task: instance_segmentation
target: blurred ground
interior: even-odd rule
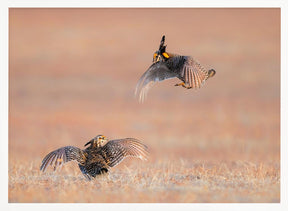
[[[23,9],[9,9],[9,202],[280,202],[280,9]],[[101,178],[91,183],[85,181],[73,162],[54,174],[40,174],[39,169],[42,158],[50,151],[66,145],[72,145],[80,147],[97,134],[104,134],[112,139],[117,138],[134,137],[146,143],[151,148],[151,159],[144,163],[137,160],[126,160],[112,170],[109,178]],[[216,76],[208,80],[204,87],[197,91],[174,87],[177,79],[168,80],[155,85],[150,91],[144,104],[139,104],[134,97],[134,89],[138,79],[151,63],[153,54],[158,47],[162,34],[166,35],[167,51],[193,56],[205,66],[217,70]]]

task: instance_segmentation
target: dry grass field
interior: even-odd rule
[[[280,202],[280,9],[31,9],[11,8],[9,12],[9,186],[8,202],[20,202],[111,202],[156,202],[160,203],[181,202],[191,203],[230,202]],[[127,159],[112,169],[108,176],[102,176],[90,182],[85,180],[76,163],[67,163],[60,171],[43,173],[39,171],[41,161],[47,153],[62,146],[71,145],[83,148],[85,143],[98,134],[103,134],[111,139],[133,137],[143,141],[150,149],[150,159],[145,162],[135,159]],[[157,84],[151,89],[145,102],[141,105],[134,96],[134,89],[138,79],[149,66],[163,34],[166,35],[167,51],[193,56],[206,67],[215,69],[217,73],[198,91],[174,87],[178,79],[173,79]]]

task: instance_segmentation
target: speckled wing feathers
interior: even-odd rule
[[[109,166],[112,167],[118,164],[125,158],[131,156],[140,158],[142,160],[147,160],[149,152],[147,146],[143,144],[139,141],[136,139],[131,138],[127,138],[125,139],[121,139],[113,140],[109,141],[106,145],[102,147],[102,151],[105,156],[104,157],[104,158]]]
[[[190,59],[186,61],[184,65],[182,70],[180,70],[180,74],[183,78],[184,81],[186,85],[192,88],[200,88],[205,82],[209,77],[208,72],[206,69],[193,59],[191,57]]]
[[[62,165],[64,163],[74,160],[78,162],[79,163],[84,163],[86,158],[84,152],[80,149],[76,147],[70,146],[65,146],[67,147],[63,147],[51,152],[47,155],[45,157],[42,162],[40,169],[40,171],[41,169],[44,173],[47,167],[47,166],[51,165],[55,171],[57,167]]]
[[[139,94],[139,101],[142,102],[143,102],[147,95],[149,89],[153,86],[155,82],[161,81],[178,76],[176,74],[167,68],[166,64],[164,62],[160,61],[151,65],[146,72],[142,75],[137,84],[136,87],[135,91],[135,95]]]

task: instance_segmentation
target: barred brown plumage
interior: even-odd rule
[[[55,171],[58,166],[62,166],[62,164],[73,160],[77,162],[80,169],[83,174],[87,179],[91,180],[91,177],[96,177],[97,175],[107,173],[110,168],[117,165],[125,158],[130,156],[139,158],[142,160],[147,160],[149,154],[148,147],[136,139],[132,138],[118,139],[109,141],[104,135],[99,135],[92,139],[83,146],[89,145],[86,149],[82,150],[78,148],[73,146],[69,146],[63,147],[51,152],[45,156],[40,167],[41,171],[45,172],[47,166],[51,165]]]
[[[159,50],[154,53],[153,58],[153,63],[148,69],[141,77],[138,82],[135,91],[135,95],[139,95],[139,101],[143,102],[149,90],[153,85],[156,82],[176,77],[180,79],[183,82],[175,85],[176,86],[181,86],[188,89],[194,88],[195,89],[200,88],[205,82],[208,78],[213,77],[217,72],[213,69],[207,70],[202,66],[193,58],[189,56],[183,56],[171,53],[166,52],[166,46],[164,46],[165,38],[165,34],[161,40]]]

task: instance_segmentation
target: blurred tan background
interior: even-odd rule
[[[158,162],[187,163],[186,167],[192,169],[195,163],[209,165],[224,163],[232,166],[233,162],[249,162],[273,167],[279,175],[280,155],[280,9],[32,9],[10,8],[9,13],[9,202],[33,202],[36,193],[31,190],[30,197],[23,199],[22,188],[17,186],[21,172],[17,166],[37,172],[43,157],[52,150],[67,145],[72,145],[82,148],[85,143],[98,134],[104,134],[111,139],[118,138],[133,137],[143,141],[151,148],[151,160],[142,167],[147,169]],[[196,91],[173,86],[178,79],[169,80],[157,84],[151,89],[144,104],[140,104],[134,96],[134,88],[139,78],[150,65],[154,51],[159,47],[160,38],[166,34],[167,51],[184,55],[191,55],[208,69],[212,68],[216,70],[216,75],[207,81],[204,87]],[[243,198],[243,202],[277,202],[280,198],[280,185],[278,180],[271,195]],[[138,161],[130,160],[112,170],[116,173]],[[211,202],[211,197],[203,200],[188,197],[186,202]],[[176,193],[172,193],[163,202],[171,202]],[[161,202],[148,199],[139,202]],[[214,200],[222,202],[226,197]],[[230,201],[242,201],[237,198]]]

